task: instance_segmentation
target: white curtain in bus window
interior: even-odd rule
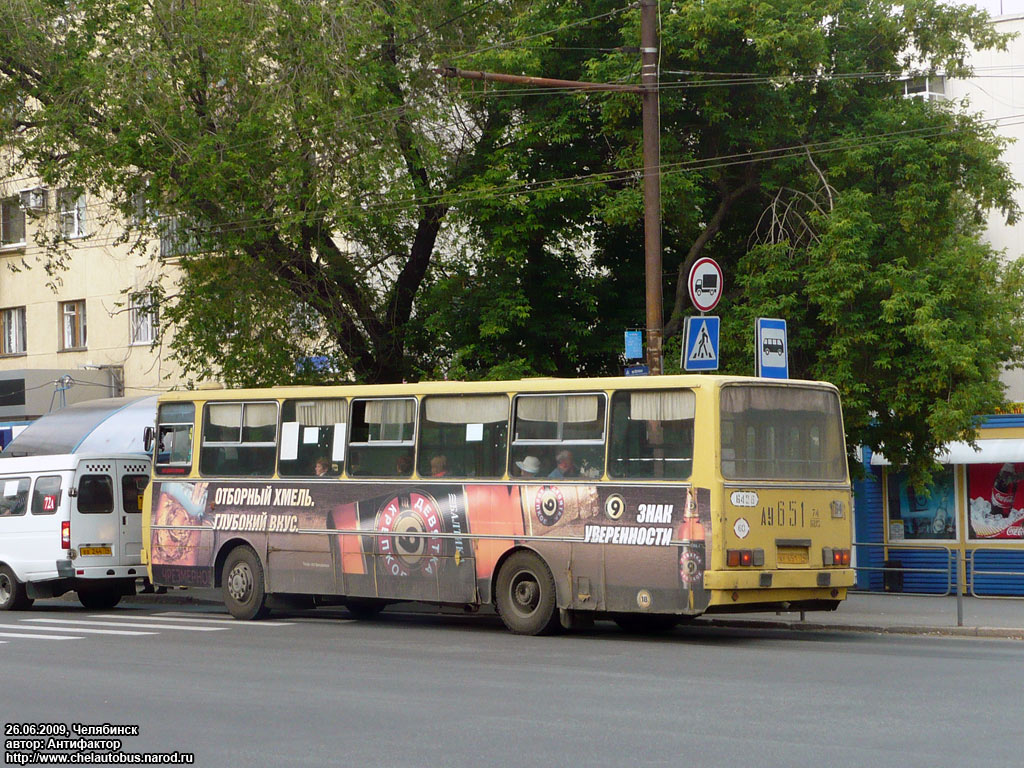
[[[683,479],[689,477],[692,471],[695,401],[694,393],[689,390],[618,392],[613,395],[609,475],[614,477]]]
[[[414,398],[391,398],[389,399],[353,400],[352,405],[349,452],[348,450],[348,474],[355,476],[388,477],[407,477],[413,474],[413,439],[415,430],[416,402]]]
[[[235,476],[269,476],[273,474],[276,454],[277,403],[258,402],[254,403],[224,403],[207,405],[203,429],[200,471],[206,475]]]
[[[797,386],[736,385],[723,388],[721,392],[721,423],[722,473],[730,479],[844,480],[846,476],[846,461],[838,397],[833,391]]]
[[[495,478],[503,476],[507,446],[507,432],[509,401],[507,395],[467,395],[463,396],[435,396],[423,398],[419,438],[419,475],[427,477],[464,477]]]
[[[563,395],[523,395],[516,397],[513,447],[509,471],[514,476],[564,478],[597,478],[604,472],[604,430],[605,394],[588,393]]]
[[[318,400],[286,400],[282,406],[282,423],[278,471],[281,476],[336,477],[341,473],[344,456],[344,442],[348,417],[348,402],[342,399],[322,399]]]

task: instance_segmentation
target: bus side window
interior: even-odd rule
[[[104,514],[111,513],[114,508],[113,484],[111,478],[106,475],[83,475],[80,479],[78,489],[78,511],[83,514]]]
[[[498,478],[503,476],[507,446],[509,399],[506,395],[458,395],[454,396],[428,396],[421,401],[418,458],[418,474],[424,477],[448,477]]]
[[[277,404],[273,402],[241,402],[237,403],[211,403],[206,405],[203,426],[200,459],[200,472],[205,475],[244,476],[259,476],[268,477],[273,475],[277,450]]]
[[[9,478],[0,480],[0,517],[24,516],[26,512],[30,483],[30,478],[24,477],[22,478]]]
[[[192,444],[195,407],[193,403],[166,403],[159,408],[158,417],[155,463],[157,474],[187,474],[191,471],[192,461]]]
[[[615,477],[687,479],[692,471],[694,431],[695,397],[692,390],[615,392],[612,399],[612,432],[609,474]]]
[[[345,456],[345,444],[348,421],[348,402],[342,399],[322,399],[318,400],[285,400],[282,405],[281,430],[278,461],[278,472],[283,477],[337,477],[343,469]]]
[[[529,476],[563,479],[596,478],[604,473],[606,396],[602,393],[575,393],[552,395],[517,395],[514,401],[514,429],[509,471],[512,476],[523,476],[524,468],[539,461],[539,471]]]
[[[48,515],[55,514],[60,503],[61,491],[61,476],[41,476],[36,479],[32,499],[32,515]]]
[[[351,432],[349,444],[347,473],[351,476],[362,477],[407,477],[412,476],[416,413],[416,402],[414,398],[353,400],[351,407]]]

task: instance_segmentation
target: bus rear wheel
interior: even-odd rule
[[[0,610],[27,610],[35,601],[27,596],[26,586],[18,580],[12,569],[4,564],[0,569]]]
[[[495,600],[497,610],[507,628],[515,634],[534,635],[551,634],[559,627],[554,580],[549,568],[537,554],[527,551],[513,553],[505,562],[498,575]]]
[[[119,588],[113,588],[108,585],[98,585],[100,586],[84,587],[77,590],[79,601],[85,608],[92,610],[105,610],[113,608],[120,602],[122,595]]]
[[[264,584],[264,571],[257,553],[249,546],[241,545],[232,550],[226,558],[222,571],[221,578],[224,602],[230,614],[237,619],[244,620],[264,619],[269,613]]]

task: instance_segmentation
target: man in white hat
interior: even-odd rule
[[[541,467],[540,461],[537,457],[528,455],[521,461],[516,462],[516,466],[520,471],[520,476],[528,478],[536,477],[540,471]]]

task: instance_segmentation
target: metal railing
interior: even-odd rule
[[[1024,571],[990,570],[984,570],[976,568],[976,561],[979,554],[984,553],[1011,553],[1020,555],[1023,550],[1016,548],[989,548],[973,549],[966,558],[966,572],[968,588],[971,596],[980,599],[1012,599],[1017,600],[1024,599],[1024,595],[1012,595],[978,594],[977,589],[977,576],[984,576],[1007,577],[1019,579],[1024,583]]]
[[[963,626],[963,595],[956,578],[959,561],[959,551],[946,545],[905,543],[855,542],[851,544],[856,548],[869,548],[873,547],[896,551],[918,550],[930,553],[944,552],[946,557],[946,568],[908,567],[901,565],[891,565],[894,561],[887,558],[883,559],[884,566],[872,566],[854,565],[855,572],[882,572],[884,581],[884,575],[890,573],[898,573],[901,577],[906,574],[929,574],[946,575],[946,589],[943,593],[929,592],[907,592],[902,585],[902,577],[899,590],[886,590],[882,593],[871,592],[874,594],[912,594],[931,597],[946,597],[955,593],[957,613],[957,626]]]
[[[909,567],[885,557],[881,566],[854,565],[855,572],[882,572],[884,582],[886,574],[892,573],[901,575],[899,589],[880,592],[869,590],[872,594],[908,594],[931,597],[946,597],[952,594],[956,597],[957,626],[963,626],[964,609],[963,604],[964,591],[958,578],[960,559],[959,550],[945,545],[931,544],[863,542],[852,542],[855,548],[880,548],[887,552],[912,550],[933,553],[944,553],[946,562],[945,567]],[[1018,548],[986,547],[969,551],[964,558],[964,571],[963,582],[970,597],[982,599],[1006,599],[1019,600],[1024,599],[1024,595],[1008,595],[980,594],[977,590],[977,577],[999,577],[1024,581],[1024,570],[982,569],[977,567],[977,558],[980,553],[1010,553],[1020,555],[1023,551]],[[905,589],[902,577],[907,574],[933,574],[945,576],[946,588],[944,592],[928,592]]]

